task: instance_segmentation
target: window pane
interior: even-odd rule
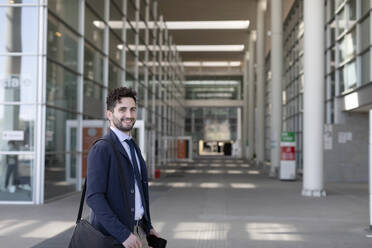
[[[370,6],[371,8],[370,3],[370,1],[368,0],[361,0],[361,6],[362,4],[361,8],[362,12],[362,16],[370,11]]]
[[[345,79],[344,74],[345,69],[344,68],[346,67],[343,67],[338,70],[339,78],[339,90],[338,94],[341,94],[345,89]]]
[[[97,84],[90,81],[85,81],[84,84],[84,114],[94,117],[98,119],[102,119],[103,117],[103,102],[104,104],[103,98],[104,88],[100,85]]]
[[[343,10],[337,15],[338,21],[338,25],[339,29],[338,36],[342,34],[345,31],[346,27],[345,9],[341,9]]]
[[[127,19],[130,21],[134,21],[136,20],[135,15],[136,9],[134,1],[130,0],[128,0],[127,3]],[[134,27],[134,22],[133,25]]]
[[[356,52],[356,30],[355,28],[352,32],[347,34],[344,39],[346,43],[346,58],[348,59],[354,56]]]
[[[32,103],[36,101],[37,67],[37,58],[33,56],[0,56],[0,102],[23,102]]]
[[[357,12],[357,7],[356,0],[349,0],[348,5],[349,3],[349,27],[355,23],[356,21],[357,15],[356,10]]]
[[[52,105],[56,106],[72,111],[77,111],[77,93],[78,91],[77,86],[78,76],[51,62],[47,63],[47,81],[46,100],[48,105]]]
[[[70,129],[76,125],[76,114],[71,113],[59,110],[51,107],[47,107],[46,110],[46,142],[45,140],[46,146],[46,152],[67,151],[72,150],[71,144],[76,144],[76,135],[74,136]],[[70,139],[70,142],[65,142]]]
[[[18,52],[37,53],[38,22],[38,9],[34,7],[0,7],[0,32],[1,36],[0,43],[0,53],[11,52]]]
[[[118,67],[113,64],[114,63],[109,63],[109,89],[113,89],[119,87],[120,87],[121,83],[121,78],[122,70]]]
[[[48,0],[48,8],[56,14],[67,23],[73,27],[77,30],[78,30],[79,15],[79,1],[73,0]]]
[[[103,56],[95,49],[86,43],[85,45],[84,68],[84,75],[90,79],[94,80],[99,83],[103,84]]]
[[[361,26],[361,49],[362,51],[368,47],[369,47],[370,43],[370,17],[367,18],[362,21]]]
[[[134,88],[134,80],[135,82],[134,76],[133,74],[126,72],[126,76],[125,85],[123,86],[128,87]]]
[[[371,81],[370,76],[370,50],[362,55],[362,74],[362,84],[365,84],[370,82]]]
[[[129,50],[126,53],[126,65],[127,71],[133,74],[134,74],[135,70],[135,56],[134,52],[133,52]]]
[[[89,8],[86,8],[85,15],[85,39],[92,43],[96,46],[101,50],[103,50],[104,42],[104,29],[106,25],[103,21],[96,16]]]
[[[36,114],[35,105],[0,105],[0,133],[2,134],[2,138],[0,141],[0,147],[1,151],[34,151],[34,132],[35,118]]]
[[[100,18],[104,19],[104,11],[105,7],[104,2],[106,1],[98,0],[86,0],[86,3],[98,14]]]
[[[76,163],[76,154],[61,153],[63,154],[54,154],[46,153],[45,158],[45,199],[51,199],[51,198],[75,191],[75,182],[66,177],[66,170],[70,170],[70,172],[75,169]]]
[[[33,155],[22,155],[9,154],[5,155],[0,155],[0,161],[1,165],[5,165],[0,168],[0,181],[2,186],[0,192],[0,201],[32,201],[32,190],[33,180],[32,175],[34,164],[34,159]]]
[[[110,29],[110,37],[109,54],[110,58],[120,65],[122,64],[122,49],[119,49],[119,45],[122,47],[123,42],[115,35],[114,35],[112,31]]]
[[[355,61],[351,62],[352,63],[347,64],[347,89],[350,89],[356,87],[357,80],[356,69],[356,65]]]
[[[346,58],[346,52],[345,39],[343,39],[339,41],[339,59],[340,61],[338,62],[342,63]]]
[[[57,21],[57,19],[50,15],[48,17],[48,37],[47,56],[51,59],[59,62],[73,70],[78,71],[78,36],[72,32],[61,23]]]

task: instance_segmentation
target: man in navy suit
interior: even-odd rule
[[[92,210],[91,217],[91,221],[92,225],[106,235],[111,235],[121,242],[124,247],[129,248],[147,248],[146,235],[151,234],[159,237],[159,235],[152,226],[151,222],[149,206],[148,185],[148,180],[145,162],[138,147],[133,140],[130,133],[136,121],[136,92],[129,88],[121,87],[111,91],[106,99],[107,107],[106,115],[110,122],[110,130],[104,137],[112,142],[119,153],[127,195],[128,203],[125,197],[125,191],[122,190],[117,163],[118,163],[112,146],[107,141],[98,141],[91,149],[88,156],[87,183],[87,203]]]

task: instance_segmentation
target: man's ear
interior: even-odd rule
[[[111,122],[112,118],[112,114],[113,114],[110,110],[106,110],[106,116]]]

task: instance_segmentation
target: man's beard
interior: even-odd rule
[[[135,123],[134,118],[128,118],[122,119],[120,120],[113,116],[113,119],[112,120],[115,127],[119,130],[123,132],[128,132],[132,130]],[[123,126],[122,122],[123,120],[127,120],[129,119],[133,121],[133,124],[129,126]]]

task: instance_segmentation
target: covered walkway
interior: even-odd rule
[[[301,182],[284,182],[268,178],[266,171],[253,167],[241,160],[208,159],[195,161],[194,163],[173,163],[161,168],[161,179],[150,182],[152,219],[155,227],[168,239],[170,248],[223,248],[227,247],[236,248],[252,247],[256,248],[323,247],[327,248],[334,247],[340,248],[353,247],[363,248],[372,247],[372,241],[365,229],[368,225],[368,184],[326,184],[328,196],[324,198],[310,198],[301,196]],[[0,206],[0,242],[2,248],[12,247],[65,248],[71,233],[80,194],[75,194],[69,197],[39,206]]]

